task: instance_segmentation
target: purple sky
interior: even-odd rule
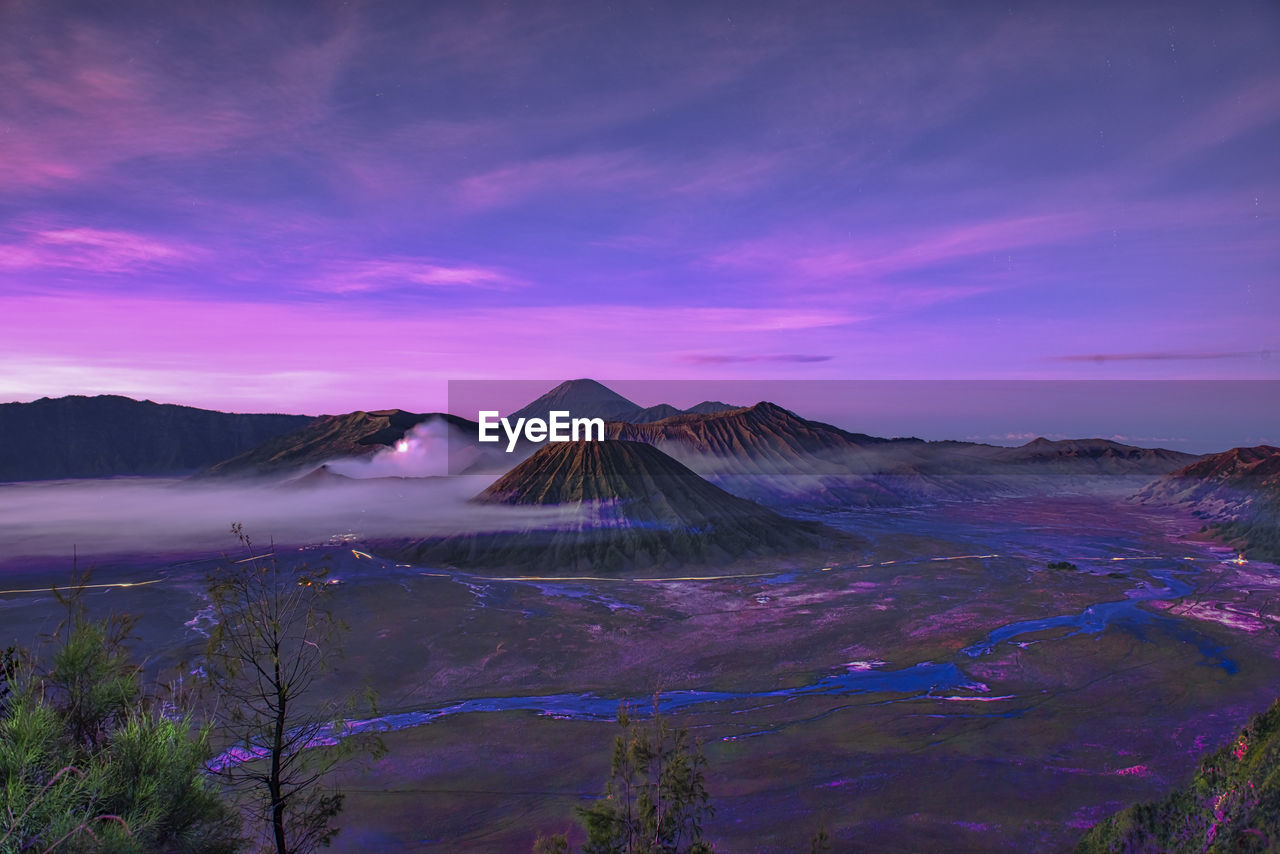
[[[317,412],[389,407],[443,409],[447,379],[591,377],[617,379],[1280,378],[1280,6],[1273,2],[1173,3],[620,3],[95,3],[0,1],[0,401],[104,391],[224,409]]]

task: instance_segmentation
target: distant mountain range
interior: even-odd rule
[[[742,407],[709,400],[683,411],[667,404],[642,407],[593,380],[581,379],[564,382],[508,417],[541,417],[560,408],[578,417],[606,418],[609,437],[651,444],[731,492],[753,499],[786,503],[797,500],[831,504],[893,504],[1013,488],[1012,476],[1121,474],[1157,477],[1193,461],[1195,456],[1159,449],[1138,448],[1100,439],[1053,441],[1038,439],[1016,449],[970,443],[878,438],[811,421],[768,401]],[[171,474],[203,469],[206,476],[303,474],[325,463],[344,458],[366,458],[397,444],[414,428],[434,418],[448,425],[451,446],[470,447],[470,470],[503,471],[537,449],[523,442],[514,455],[475,441],[476,422],[449,414],[384,410],[317,417],[236,415],[106,397],[1,405],[0,480],[134,474]]]
[[[1063,486],[1063,478],[1095,478],[1100,475],[1157,476],[1197,459],[1192,455],[1160,449],[1139,448],[1101,439],[1051,441],[1041,438],[1015,448],[954,441],[928,442],[915,438],[886,439],[849,431],[804,418],[770,402],[699,415],[683,415],[643,424],[610,423],[609,436],[651,443],[734,494],[769,503],[791,504],[797,501],[822,505],[888,505],[990,494],[1016,494]]]
[[[890,440],[845,431],[828,424],[807,420],[771,402],[761,402],[749,407],[730,407],[691,414],[678,414],[653,422],[616,423],[608,430],[611,437],[646,442],[678,456],[689,455],[721,457],[731,469],[733,461],[751,460],[750,471],[780,473],[801,471],[811,473],[834,466],[841,471],[847,470],[838,459],[850,450],[916,440]]]
[[[309,423],[312,419],[307,416],[273,414],[234,414],[108,395],[91,397],[73,396],[22,403],[0,404],[0,481],[17,481],[133,475],[175,475],[192,473]]]
[[[396,445],[413,428],[436,417],[455,429],[450,435],[451,446],[471,446],[470,470],[501,471],[531,454],[538,448],[522,441],[516,454],[506,455],[496,446],[484,446],[476,441],[478,423],[447,413],[414,413],[396,409],[319,417],[291,432],[208,467],[203,476],[273,475],[306,470],[340,458],[364,458]],[[511,420],[536,417],[546,419],[552,410],[569,411],[575,417],[598,417],[614,423],[637,419],[638,424],[666,413],[712,413],[735,408],[726,404],[707,400],[685,411],[666,404],[643,408],[593,380],[581,379],[564,382],[507,417]]]
[[[679,409],[669,404],[659,404],[644,408],[592,379],[577,379],[564,382],[508,416],[510,420],[535,417],[546,419],[550,411],[569,411],[573,417],[601,418],[608,421],[636,424],[652,422],[683,414],[707,414],[736,408],[730,405],[716,401],[704,401],[686,410]]]
[[[253,476],[292,480],[300,487],[339,483],[344,475],[321,466],[345,460],[370,458],[415,436],[447,437],[451,471],[506,473],[479,501],[505,503],[594,502],[595,533],[571,532],[534,550],[546,560],[664,565],[725,555],[793,549],[816,536],[751,501],[782,508],[806,506],[873,506],[1081,489],[1139,490],[1137,500],[1184,506],[1208,520],[1220,535],[1244,548],[1280,557],[1280,450],[1270,447],[1242,448],[1201,458],[1165,449],[1138,448],[1103,439],[1035,440],[1014,448],[964,442],[874,437],[808,419],[768,401],[740,407],[709,400],[683,411],[667,403],[644,408],[597,382],[583,378],[560,384],[508,417],[544,417],[553,409],[606,420],[607,443],[595,445],[519,445],[515,454],[477,441],[477,423],[457,416],[395,409],[322,416],[231,414],[111,396],[69,397],[0,405],[0,481],[127,475]],[[483,548],[467,538],[415,546],[499,563],[531,549],[529,539],[513,535]],[[609,558],[621,529],[626,547]],[[667,534],[643,534],[646,524]]]
[[[507,566],[525,571],[610,572],[649,567],[675,568],[687,564],[721,563],[746,558],[789,553],[840,543],[851,547],[856,539],[817,524],[790,519],[718,488],[652,446],[631,441],[548,443],[477,496],[478,503],[535,506],[575,505],[583,514],[577,523],[561,527],[425,539],[400,546],[398,553],[411,560],[490,568]]]

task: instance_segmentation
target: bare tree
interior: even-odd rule
[[[337,763],[354,752],[383,750],[375,736],[353,734],[344,722],[358,707],[374,705],[370,692],[330,695],[322,681],[333,673],[346,627],[329,609],[333,589],[324,571],[284,564],[270,548],[259,556],[238,522],[231,529],[249,552],[249,559],[229,564],[211,578],[209,588],[216,625],[207,644],[206,684],[214,692],[213,715],[219,730],[230,737],[227,748],[211,766],[246,796],[250,809],[277,854],[299,854],[326,845],[338,830],[334,820],[342,809],[343,795],[329,785],[328,775]]]

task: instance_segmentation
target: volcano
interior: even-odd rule
[[[636,441],[612,440],[601,442],[560,443],[547,445],[478,495],[476,501],[513,504],[558,504],[584,502],[612,502],[624,510],[619,518],[648,518],[702,524],[714,519],[761,514],[773,516],[772,512],[724,492],[654,446]]]
[[[468,438],[476,436],[477,423],[456,416],[440,413],[419,414],[397,409],[320,416],[300,428],[273,438],[242,453],[211,466],[201,473],[205,476],[242,476],[271,475],[308,469],[336,459],[365,458],[395,445],[415,427],[434,418],[442,419]]]
[[[852,545],[854,538],[817,524],[789,519],[759,505],[727,493],[652,446],[638,441],[608,441],[547,444],[474,498],[477,503],[535,506],[571,505],[582,511],[573,523],[553,529],[538,529],[420,541],[407,546],[405,552],[416,561],[436,561],[468,566],[510,567],[525,571],[571,573],[616,572],[645,567],[675,568],[689,564],[718,564],[740,559],[792,553],[833,545]]]
[[[651,422],[687,413],[711,413],[735,408],[724,403],[705,401],[687,410],[681,410],[669,404],[662,403],[647,407],[642,407],[597,381],[583,378],[564,382],[508,416],[513,422],[519,418],[539,418],[546,420],[551,410],[568,411],[575,417],[598,417],[608,421],[637,424]]]
[[[551,410],[569,411],[574,417],[598,417],[610,421],[625,421],[642,411],[642,407],[599,382],[589,379],[577,379],[564,382],[534,400],[509,416],[511,421],[521,418],[540,418],[546,420]]]
[[[868,446],[879,446],[907,440],[890,440],[845,431],[831,425],[805,419],[773,403],[763,401],[752,406],[677,415],[650,423],[610,424],[610,434],[615,438],[645,442],[677,457],[716,457],[726,462],[735,461],[751,473],[791,473],[848,472],[847,453]]]
[[[918,439],[888,439],[847,431],[823,422],[808,420],[776,404],[764,400],[749,407],[727,407],[714,403],[699,405],[700,412],[689,412],[650,423],[609,423],[606,431],[611,437],[650,443],[737,496],[774,505],[806,504],[832,506],[894,505],[935,492],[946,493],[912,467],[903,478],[902,469],[917,464],[927,444]]]

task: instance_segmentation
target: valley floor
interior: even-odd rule
[[[706,829],[721,851],[795,851],[824,823],[841,850],[1025,851],[1067,849],[1091,823],[1133,801],[1154,798],[1185,780],[1201,754],[1225,741],[1250,715],[1269,706],[1280,684],[1280,572],[1272,565],[1229,563],[1235,555],[1196,536],[1197,520],[1109,498],[1070,496],[824,514],[822,520],[868,539],[867,552],[828,554],[821,562],[759,562],[673,577],[616,579],[488,578],[440,568],[405,566],[350,548],[304,549],[299,557],[330,562],[350,635],[337,680],[369,682],[379,695],[388,756],[342,771],[348,800],[335,850],[529,850],[536,835],[573,828],[575,808],[599,794],[607,774],[617,701],[659,705],[705,741],[715,815]],[[210,562],[131,557],[100,566],[94,582],[134,586],[94,588],[92,605],[143,614],[138,643],[156,671],[194,660],[201,648],[201,584]],[[58,608],[49,594],[21,593],[67,577],[65,563],[0,567],[0,641],[29,640],[57,624]]]

